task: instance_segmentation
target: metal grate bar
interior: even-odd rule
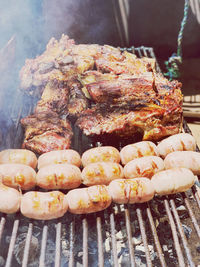
[[[172,211],[174,215],[177,225],[182,241],[186,254],[189,265],[189,266],[194,267],[195,267],[194,262],[193,262],[191,253],[189,248],[188,245],[184,232],[182,227],[181,222],[176,209],[175,203],[173,199],[171,199],[170,202],[172,209]]]
[[[3,216],[1,219],[0,226],[0,242],[1,240],[1,239],[4,228],[6,220]]]
[[[28,259],[29,255],[30,245],[32,236],[33,224],[31,223],[29,223],[28,231],[27,233],[25,245],[24,252],[23,256],[22,267],[26,267],[28,263]]]
[[[104,260],[103,247],[102,232],[102,228],[101,219],[98,215],[96,222],[97,226],[97,231],[98,247],[98,261],[99,265],[97,266],[102,267],[104,266]]]
[[[135,266],[135,262],[134,251],[132,240],[132,234],[130,220],[130,216],[129,209],[127,208],[125,208],[125,216],[126,228],[128,236],[128,240],[129,252],[131,264],[131,267],[134,267]]]
[[[86,218],[85,217],[82,221],[83,227],[83,266],[86,267],[88,266],[88,223]]]
[[[140,48],[135,48],[135,50],[138,54],[140,58],[141,57],[143,56],[141,52]]]
[[[113,211],[110,215],[110,219],[111,235],[112,248],[113,254],[113,262],[115,267],[118,267],[119,266],[118,262],[117,251],[117,247],[115,231],[115,224],[114,215]]]
[[[49,226],[45,225],[43,227],[42,239],[41,246],[40,256],[39,263],[39,267],[45,267],[45,254],[47,242],[48,227]]]
[[[151,212],[150,207],[149,207],[145,210],[147,211],[147,215],[149,220],[150,226],[153,234],[154,240],[156,247],[157,251],[160,261],[162,267],[167,267],[163,254],[162,250],[158,237],[157,232],[155,227],[153,218]]]
[[[146,263],[148,267],[152,266],[152,265],[149,249],[148,245],[146,232],[145,229],[144,222],[142,217],[142,213],[140,208],[137,208],[136,211],[139,223],[141,234],[143,242],[143,244],[145,248],[145,253],[147,262]]]
[[[55,259],[55,267],[60,267],[60,260],[61,256],[60,258],[61,252],[60,253],[61,247],[61,226],[62,226],[61,222],[58,222],[56,225],[56,244]]]
[[[69,267],[73,267],[74,265],[74,255],[73,251],[74,247],[74,234],[75,236],[74,229],[74,222],[73,220],[70,224],[70,250],[69,263]]]
[[[171,228],[174,242],[179,264],[179,266],[184,267],[185,267],[184,259],[183,256],[180,245],[177,232],[174,220],[173,219],[170,209],[168,201],[165,198],[164,203],[165,207],[169,220],[169,221]]]
[[[13,265],[11,265],[12,260],[13,252],[16,239],[18,228],[19,224],[19,220],[18,219],[14,221],[13,229],[10,242],[8,253],[6,262],[5,267],[9,267]]]
[[[184,201],[189,213],[191,219],[193,223],[198,236],[200,239],[200,228],[195,217],[191,207],[187,198],[186,199],[186,195],[184,192],[183,195]]]
[[[196,187],[193,186],[192,189],[192,191],[194,195],[197,202],[199,209],[200,207],[200,198],[197,190]]]

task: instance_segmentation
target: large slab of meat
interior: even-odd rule
[[[171,82],[155,71],[155,60],[148,58],[137,58],[134,54],[126,52],[121,52],[120,49],[105,45],[103,46],[92,44],[87,45],[83,44],[76,45],[74,41],[64,34],[58,42],[53,38],[50,40],[44,53],[34,59],[27,59],[25,64],[20,73],[21,83],[21,87],[29,93],[33,93],[39,95],[41,99],[36,105],[34,114],[26,118],[22,119],[21,123],[25,128],[25,140],[23,146],[39,153],[43,153],[47,151],[69,147],[72,134],[70,120],[76,121],[76,125],[82,130],[85,135],[99,137],[103,135],[123,137],[124,138],[132,136],[139,132],[142,136],[144,140],[158,140],[166,136],[172,135],[180,132],[182,121],[182,101],[181,84],[175,80]],[[46,123],[48,116],[55,119]],[[33,118],[41,123],[33,124]],[[36,126],[37,130],[31,130]],[[52,146],[52,142],[58,143]]]

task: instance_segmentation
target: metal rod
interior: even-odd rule
[[[56,249],[55,253],[56,251],[55,256],[55,267],[60,267],[60,263],[61,247],[61,225],[62,227],[61,222],[59,222],[58,224],[57,222],[56,229]]]
[[[158,237],[156,229],[154,223],[150,208],[149,206],[146,210],[150,225],[153,235],[154,240],[156,247],[157,251],[160,261],[162,267],[167,267],[163,254],[162,250]]]
[[[172,209],[172,211],[174,215],[177,225],[179,231],[183,244],[186,254],[189,265],[189,266],[194,267],[195,267],[195,265],[192,259],[192,256],[189,248],[187,242],[182,226],[176,209],[175,203],[173,199],[171,199],[170,202]]]
[[[2,235],[4,228],[6,220],[3,216],[1,219],[0,226],[0,240],[1,242]]]
[[[144,221],[143,223],[142,213],[140,208],[137,208],[136,211],[139,223],[141,233],[143,244],[145,248],[145,253],[147,262],[146,263],[148,267],[152,267],[152,263],[151,261],[149,249],[148,245],[147,238],[145,230]]]
[[[97,222],[97,230],[98,246],[98,265],[99,267],[103,267],[104,265],[104,261],[103,246],[102,232],[102,228],[101,219],[98,215],[96,222]]]
[[[200,210],[200,200],[199,195],[195,187],[193,185],[192,190],[192,191],[194,195],[197,202],[197,204]]]
[[[25,245],[24,252],[23,256],[22,267],[26,267],[28,263],[28,259],[29,255],[30,245],[32,236],[33,224],[31,223],[29,223],[28,231],[27,233]]]
[[[70,252],[69,263],[69,267],[73,267],[74,265],[74,255],[73,251],[74,247],[74,234],[75,236],[74,229],[74,224],[75,224],[73,220],[70,224]]]
[[[6,262],[5,267],[9,267],[13,265],[11,265],[12,260],[13,252],[16,239],[18,228],[19,224],[19,220],[18,219],[14,221],[13,231],[12,231],[10,243],[8,253]]]
[[[115,231],[116,233],[115,228],[115,224],[114,215],[112,211],[110,215],[110,219],[111,235],[112,248],[113,256],[113,262],[115,267],[118,267],[119,266],[118,262],[117,251],[116,236],[115,233],[116,235]]]
[[[184,201],[189,213],[191,219],[194,225],[194,227],[196,231],[199,238],[200,238],[200,228],[198,223],[195,217],[189,202],[187,198],[186,199],[186,195],[184,192],[183,197],[184,195]]]
[[[177,232],[175,224],[171,213],[168,201],[165,198],[164,203],[165,207],[169,220],[169,221],[171,228],[174,242],[179,264],[180,265],[178,266],[185,267],[185,265],[183,255],[181,250],[179,241]]]
[[[83,224],[83,266],[86,267],[88,266],[88,224],[86,218],[84,218],[82,222]]]
[[[136,266],[135,263],[134,250],[132,240],[132,234],[130,220],[130,216],[129,209],[127,208],[125,208],[125,216],[126,228],[128,237],[129,253],[130,257],[131,267],[135,267]]]
[[[43,227],[42,239],[41,246],[40,256],[39,263],[39,267],[45,267],[45,254],[47,242],[48,227],[49,226],[45,225]]]

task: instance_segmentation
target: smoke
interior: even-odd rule
[[[52,36],[59,40],[63,32],[78,43],[94,43],[115,45],[118,46],[118,36],[113,11],[113,2],[104,0],[56,0],[5,0],[7,1],[0,0],[0,71],[1,75],[0,80],[0,107],[9,114],[10,112],[9,108],[13,108],[14,102],[20,104],[16,99],[16,93],[19,88],[19,71],[25,63],[25,58],[34,58],[45,50],[46,45]],[[28,105],[26,102],[22,105]],[[16,111],[16,117],[18,115]]]

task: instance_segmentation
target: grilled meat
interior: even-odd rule
[[[79,118],[76,123],[85,135],[92,136],[100,136],[106,134],[118,136],[125,138],[130,137],[139,132],[143,136],[143,140],[158,140],[166,136],[172,135],[180,132],[182,110],[180,106],[175,109],[173,109],[173,113],[171,113],[164,108],[151,106],[139,108],[133,111],[126,109],[121,109],[111,112],[107,109],[108,112],[106,114],[101,110],[96,111],[92,109],[84,112]]]
[[[40,112],[51,110],[56,112],[59,114],[66,114],[67,106],[69,95],[69,89],[66,82],[64,81],[60,81],[57,79],[53,79],[55,80],[50,80],[45,86],[44,90],[41,97],[41,100],[38,102],[35,110],[37,113]]]
[[[36,153],[40,154],[56,150],[62,150],[67,149],[69,148],[71,143],[70,136],[62,136],[56,133],[51,131],[48,131],[44,133],[43,134],[34,136],[32,139],[26,140],[24,142],[22,146],[22,148],[25,148],[33,151]]]
[[[21,120],[21,124],[25,129],[25,139],[23,145],[23,147],[31,150],[39,154],[54,150],[66,149],[70,147],[72,135],[73,135],[72,131],[71,126],[68,120],[59,118],[56,112],[48,111],[40,112],[26,117]]]
[[[102,46],[95,44],[86,45],[84,44],[77,45],[64,34],[58,42],[53,37],[49,43],[45,52],[40,56],[33,59],[27,60],[25,65],[20,72],[22,88],[29,92],[35,88],[39,92],[41,99],[37,104],[34,114],[22,120],[22,124],[25,128],[25,139],[24,146],[40,153],[46,150],[53,149],[56,147],[52,140],[57,141],[59,147],[65,147],[69,145],[72,134],[71,129],[67,122],[60,117],[64,115],[76,121],[76,125],[88,136],[113,135],[123,137],[129,137],[138,132],[143,135],[143,140],[158,140],[163,137],[177,133],[180,131],[182,120],[182,103],[181,84],[176,81],[170,82],[160,74],[156,72],[155,60],[148,58],[137,58],[134,54],[106,45]]]

